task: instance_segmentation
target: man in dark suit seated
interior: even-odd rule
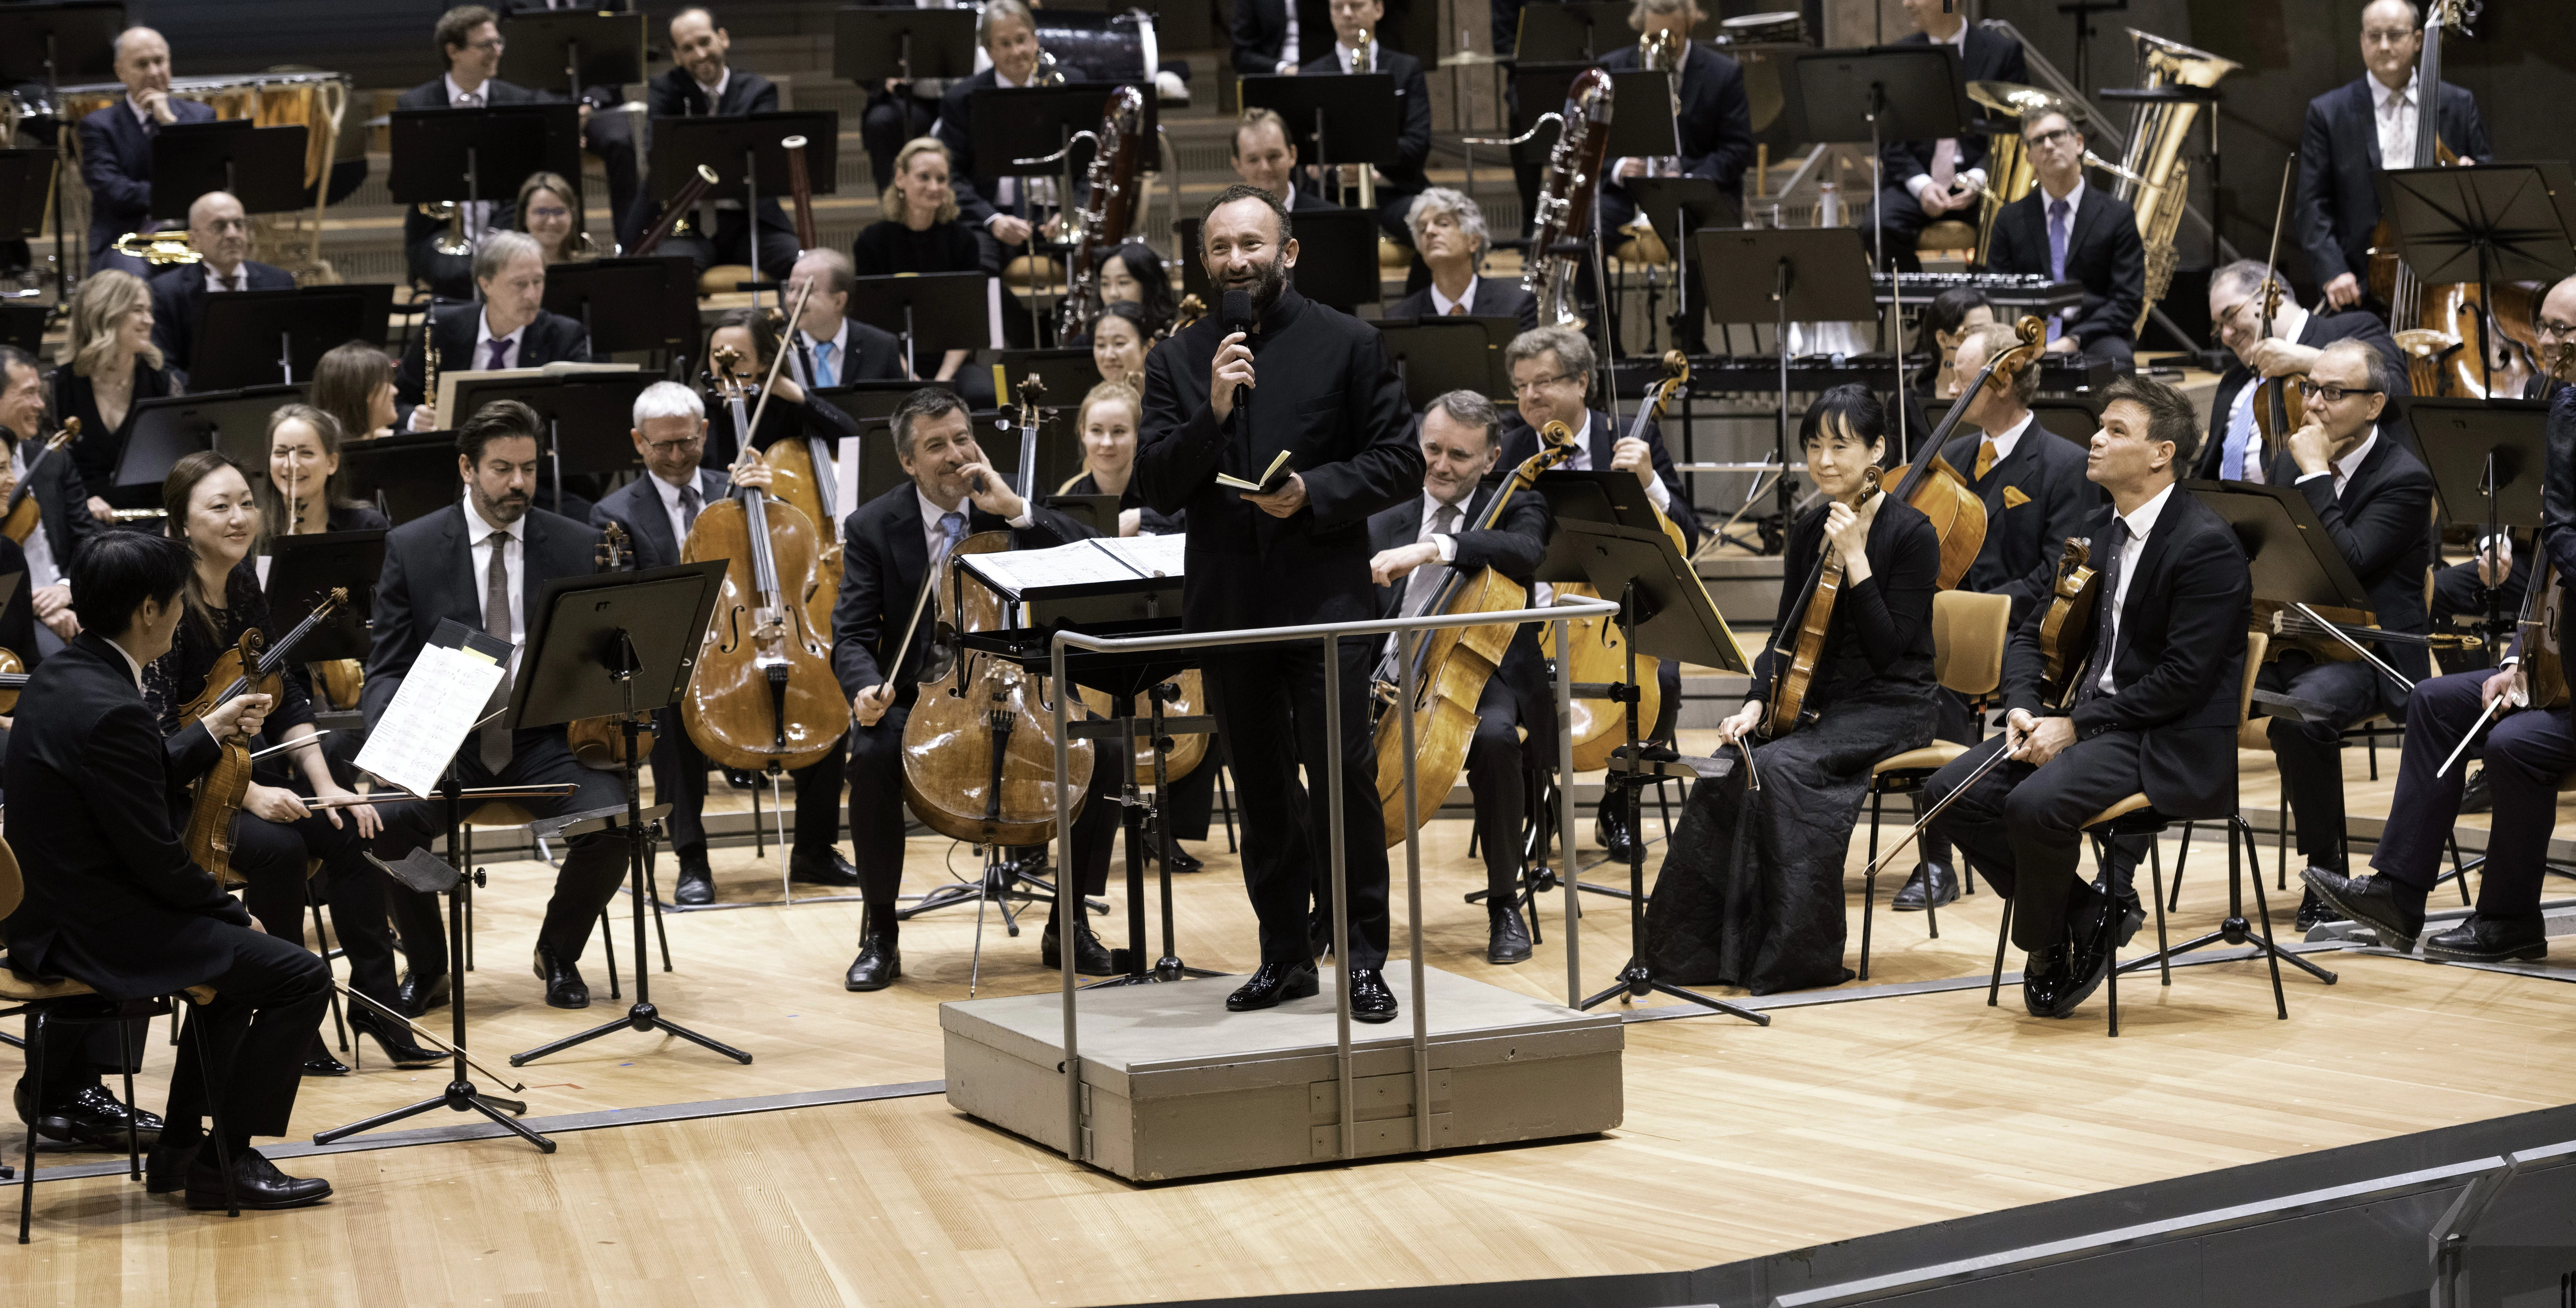
[[[2463,617],[2482,627],[2490,608],[2508,623],[2519,613],[2525,599],[2531,566],[2528,558],[2518,558],[2510,531],[2478,544],[2473,560],[2438,570],[2429,615],[2436,631],[2454,631]],[[2576,379],[2576,276],[2553,285],[2544,297],[2533,324],[2541,347],[2539,370],[2522,398],[2552,401]],[[2474,651],[2436,651],[2447,670],[2458,671],[2473,665]],[[2482,811],[2482,778],[2471,779],[2472,808],[2464,811]]]
[[[2418,635],[2428,630],[2424,584],[2433,549],[2425,529],[2435,486],[2426,467],[2378,426],[2398,371],[2367,343],[2344,339],[2322,349],[2303,381],[2307,418],[2272,464],[2270,483],[2293,486],[2308,500],[2338,552],[2368,591],[2379,627]],[[2347,870],[2340,732],[2369,717],[2403,714],[2407,689],[2366,661],[2324,659],[2295,646],[2268,660],[2257,686],[2326,707],[2327,712],[2270,716],[2268,733],[2298,833],[2300,852],[2310,866],[2343,875]],[[2430,676],[2428,653],[2423,646],[2365,644],[2410,683]],[[2301,930],[2336,916],[2311,889],[2298,910]]]
[[[1695,0],[1636,0],[1629,22],[1645,39],[1662,32],[1687,49],[1674,89],[1680,156],[1658,160],[1626,156],[1615,161],[1602,194],[1602,220],[1611,231],[1626,227],[1637,215],[1635,204],[1621,185],[1621,179],[1647,176],[1650,164],[1663,164],[1657,175],[1700,178],[1716,182],[1723,191],[1740,202],[1743,174],[1755,155],[1748,99],[1738,61],[1690,40],[1692,28],[1707,17]],[[1638,46],[1628,44],[1606,52],[1599,66],[1614,73],[1638,71],[1642,66]],[[1671,226],[1669,214],[1648,216],[1662,227]]]
[[[1022,0],[989,0],[978,19],[977,36],[991,60],[991,66],[966,79],[953,80],[943,98],[940,115],[931,133],[949,149],[952,191],[960,216],[978,232],[988,272],[999,273],[1005,252],[1021,252],[1031,235],[1030,189],[1039,179],[994,176],[979,169],[973,143],[974,91],[987,88],[1029,87],[1037,70],[1039,54],[1034,14]],[[1082,80],[1078,68],[1061,69],[1068,82]],[[1004,161],[985,161],[996,167]]]
[[[2361,49],[2366,75],[2309,101],[2303,126],[2295,212],[2296,236],[2328,305],[2339,310],[2360,304],[2367,295],[2372,233],[2382,217],[2375,179],[2383,169],[2413,167],[2424,91],[2413,83],[2423,39],[2420,8],[2409,0],[2374,0],[2361,11]],[[2440,86],[2436,122],[2441,144],[2469,163],[2494,158],[2473,94],[2446,81]]]
[[[651,216],[649,203],[640,203],[640,174],[633,116],[615,110],[626,101],[623,86],[599,85],[580,87],[578,97],[583,149],[603,162],[612,227],[621,248],[632,248],[640,239]],[[638,13],[638,0],[500,0],[504,39],[508,20],[521,14],[555,11],[594,13]],[[552,85],[537,90],[538,99],[560,101],[562,93]]]
[[[192,351],[198,317],[208,294],[230,291],[292,290],[295,278],[283,269],[249,259],[251,244],[249,221],[235,196],[217,190],[200,197],[190,206],[188,231],[201,262],[162,269],[151,278],[155,340],[169,363],[184,370],[192,367]]]
[[[1493,528],[1479,528],[1495,490],[1481,482],[1496,472],[1501,448],[1502,414],[1483,396],[1462,389],[1435,398],[1423,412],[1418,430],[1426,468],[1422,494],[1370,516],[1371,578],[1377,584],[1381,617],[1418,616],[1428,610],[1446,576],[1471,576],[1489,566],[1527,588],[1545,551],[1548,522],[1543,500],[1531,491],[1514,496]],[[1515,631],[1496,676],[1488,681],[1476,706],[1478,721],[1465,764],[1487,876],[1488,962],[1515,964],[1531,956],[1531,938],[1514,897],[1525,865],[1522,830],[1531,778],[1555,757],[1555,712],[1550,685],[1538,648],[1538,624],[1525,624]],[[1377,669],[1378,680],[1399,684],[1394,637],[1388,638]]]
[[[1305,76],[1376,72],[1392,77],[1398,120],[1398,160],[1390,166],[1376,169],[1373,187],[1381,229],[1394,241],[1410,245],[1411,235],[1406,222],[1411,199],[1429,187],[1425,167],[1431,143],[1431,106],[1422,62],[1415,56],[1387,48],[1377,37],[1384,10],[1383,0],[1331,0],[1330,13],[1335,41],[1306,59],[1298,71]],[[1357,46],[1364,36],[1369,41],[1368,65],[1359,65]],[[1333,195],[1327,183],[1324,194]]]
[[[2082,174],[2085,139],[2079,126],[2062,113],[2046,112],[2025,119],[2021,132],[2038,181],[2029,194],[2002,209],[1996,222],[1987,268],[1997,273],[2038,274],[2083,285],[2083,303],[2049,320],[2049,352],[2105,359],[2122,375],[2134,370],[2134,328],[2145,306],[2144,245],[2131,207],[2107,191],[2087,185]]]
[[[2029,406],[2038,389],[2038,368],[2027,365],[2006,381],[2001,374],[1987,382],[1962,415],[1962,423],[1978,430],[1953,437],[1942,449],[1942,458],[1966,477],[1985,505],[1988,526],[1977,558],[1960,582],[1960,590],[2010,596],[2009,630],[2017,630],[2034,609],[2044,609],[2053,592],[2055,569],[2067,538],[2083,535],[2082,524],[2101,505],[2101,490],[2086,478],[2086,453],[2081,447],[2039,424]],[[1928,890],[1935,908],[1951,904],[1962,890],[1947,842],[1935,831],[1922,836],[1922,859],[1890,905],[1897,911],[1923,911]],[[1954,380],[1944,398],[1954,398],[1996,355],[2018,343],[2012,327],[1992,323],[1967,329],[1955,351]],[[1937,738],[1974,746],[1983,736],[1982,726],[1964,698],[1945,688],[1936,693]]]
[[[586,524],[533,508],[543,421],[524,403],[500,399],[482,407],[457,427],[458,469],[465,491],[455,505],[397,527],[386,538],[362,703],[371,727],[381,719],[409,670],[444,618],[525,646],[531,608],[551,578],[594,575],[601,533]],[[604,831],[573,838],[561,863],[534,949],[534,969],[551,1007],[586,1008],[590,995],[576,966],[592,928],[626,870],[623,836]],[[571,796],[515,801],[538,816],[614,807],[625,801],[616,775],[584,767],[574,759],[563,726],[510,730],[495,722],[471,734],[454,759],[464,786],[578,784]],[[415,1014],[444,1000],[447,990],[447,947],[437,897],[396,888],[394,912],[409,970],[398,985],[398,997]],[[443,811],[433,802],[379,807],[386,820],[374,852],[386,862],[397,861],[445,832]],[[511,683],[506,677],[485,711],[500,707]]]
[[[2204,479],[2266,481],[2272,455],[2263,448],[2257,417],[2257,379],[2304,377],[2325,346],[2348,339],[2371,347],[2385,362],[2392,399],[2412,396],[2404,355],[2378,317],[2362,310],[2337,313],[2306,310],[2284,282],[2269,337],[2262,332],[2260,295],[2268,272],[2260,261],[2242,260],[2211,273],[2209,296],[2210,312],[2221,342],[2237,356],[2221,377],[2214,394],[2208,431],[2191,475]],[[2411,451],[2415,438],[2392,404],[2380,417],[2380,428]]]
[[[5,786],[12,808],[8,836],[25,880],[25,897],[1,925],[11,970],[22,977],[64,977],[89,985],[107,1001],[145,1000],[211,985],[216,997],[191,1017],[195,1038],[182,1041],[147,1184],[154,1194],[184,1189],[190,1209],[225,1208],[227,1171],[243,1208],[294,1208],[329,1196],[328,1181],[286,1177],[250,1147],[251,1137],[286,1135],[309,1044],[332,991],[331,970],[321,957],[267,933],[190,855],[172,815],[172,800],[219,757],[219,738],[256,733],[271,702],[266,695],[242,695],[166,741],[141,691],[141,667],[171,648],[196,561],[184,542],[117,531],[92,542],[72,561],[72,581],[91,626],[33,674],[10,731]],[[22,1110],[73,1104],[99,1063],[66,1056],[21,1097]],[[116,1063],[141,1051],[129,1025],[98,1026]],[[218,1106],[225,1137],[205,1151],[202,1118]],[[99,1041],[49,1037],[45,1052],[72,1051]]]
[[[31,667],[58,650],[81,629],[68,582],[69,562],[88,539],[112,529],[87,510],[78,471],[64,450],[38,457],[42,442],[54,434],[45,429],[47,393],[39,360],[14,346],[0,346],[0,425],[11,447],[10,464],[20,479],[31,482],[30,496],[39,505],[39,529],[30,533],[23,545],[32,615],[37,624],[31,649],[18,651]]]
[[[833,660],[856,721],[849,735],[850,823],[864,900],[860,951],[844,975],[846,990],[883,990],[902,976],[897,908],[904,862],[904,733],[921,692],[918,675],[931,643],[930,627],[912,621],[923,582],[965,536],[1009,529],[1021,544],[1043,548],[1091,534],[1055,511],[1027,503],[988,467],[963,401],[942,387],[926,387],[907,396],[892,418],[896,451],[909,480],[860,506],[842,522],[845,571],[833,616]],[[1112,763],[1096,751],[1091,790],[1072,834],[1076,870],[1060,871],[1040,953],[1042,966],[1058,968],[1063,903],[1071,897],[1076,970],[1085,975],[1110,975],[1113,964],[1079,904],[1079,896],[1103,892],[1118,812]]]
[[[1430,284],[1389,304],[1384,316],[1389,319],[1414,319],[1454,315],[1514,317],[1524,332],[1536,327],[1537,299],[1515,281],[1483,278],[1479,271],[1491,239],[1479,205],[1458,191],[1434,186],[1415,198],[1408,218],[1414,246],[1431,272]]]
[[[1974,133],[1960,138],[1885,143],[1881,152],[1882,174],[1887,184],[1878,197],[1889,262],[1906,271],[1919,271],[1915,240],[1929,223],[1946,219],[1976,224],[1987,175],[1988,140]],[[2015,37],[1968,20],[1965,9],[1951,0],[1900,0],[1918,29],[1897,44],[1908,46],[1938,44],[1960,51],[1962,82],[1995,81],[2019,84],[2031,83],[2024,49]]]
[[[133,27],[120,34],[115,43],[115,72],[128,91],[124,99],[83,117],[78,125],[82,177],[90,192],[91,214],[88,243],[88,266],[93,270],[115,268],[148,278],[151,267],[138,258],[113,251],[112,244],[123,235],[158,229],[151,217],[152,139],[168,124],[214,121],[216,110],[201,102],[170,96],[171,54],[163,37],[151,28]]]
[[[1244,110],[1230,143],[1230,163],[1241,181],[1269,192],[1295,213],[1335,210],[1343,207],[1300,184],[1297,174],[1298,153],[1283,118],[1274,110],[1257,107]]]
[[[774,112],[779,109],[777,87],[762,75],[728,67],[729,37],[705,8],[688,8],[673,16],[669,28],[674,66],[648,82],[648,104],[653,118],[729,116]],[[657,253],[689,255],[700,274],[719,262],[755,266],[766,280],[784,279],[798,255],[795,229],[775,196],[762,196],[756,223],[748,222],[741,200],[718,200],[701,207],[700,220],[712,209],[712,238],[704,224],[693,220],[697,231],[666,238]],[[648,211],[636,225],[639,233],[651,223]],[[639,204],[649,209],[649,200],[639,197]]]
[[[396,101],[397,110],[479,107],[536,102],[543,97],[528,89],[496,78],[504,45],[493,10],[471,3],[444,11],[434,29],[434,39],[448,67],[442,77],[407,90]],[[457,224],[413,206],[404,213],[407,278],[442,298],[459,299],[470,295],[471,253],[445,253],[436,248],[454,232],[478,248],[485,233],[517,226],[512,201],[487,195],[477,201],[455,200],[462,208]]]
[[[426,349],[439,350],[438,374],[539,367],[550,362],[592,362],[588,339],[578,322],[542,309],[545,275],[542,254],[534,238],[513,230],[491,233],[477,250],[472,267],[479,299],[432,309],[424,329],[414,335],[397,371],[397,403],[402,415],[401,428],[411,431],[439,430],[440,416],[433,412],[436,396],[427,392]]]
[[[814,285],[792,338],[793,350],[789,365],[795,378],[807,388],[827,388],[865,380],[889,380],[904,377],[900,337],[847,316],[855,275],[849,256],[838,250],[826,248],[804,252],[794,263],[784,295],[790,305],[809,282]]]
[[[2133,893],[2109,894],[2080,882],[2081,823],[2114,802],[2143,791],[2158,813],[2179,820],[2224,818],[2236,804],[2235,741],[2251,602],[2247,559],[2225,519],[2174,484],[2183,448],[2194,440],[2195,413],[2182,393],[2152,380],[2123,375],[2107,388],[2101,428],[2091,441],[2087,474],[2112,500],[2085,523],[2103,583],[2069,710],[2046,701],[2041,631],[2048,609],[2040,606],[2011,637],[2003,676],[2008,726],[1927,781],[1921,802],[1928,808],[1960,792],[1934,824],[2013,905],[2013,941],[2027,951],[2025,1006],[2034,1017],[2067,1017],[2103,981],[2119,940],[2139,918]],[[1962,792],[1966,779],[1995,753],[2009,750],[2012,758]]]
[[[1239,76],[1286,75],[1298,72],[1302,50],[1321,40],[1322,24],[1300,24],[1297,0],[1239,0],[1232,8],[1230,27],[1232,67]]]

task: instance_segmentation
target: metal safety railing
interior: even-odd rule
[[[1541,621],[1552,623],[1558,650],[1567,648],[1569,619],[1615,616],[1620,606],[1609,600],[1569,598],[1553,606],[1486,613],[1117,638],[1060,629],[1050,644],[1055,747],[1058,866],[1073,868],[1069,735],[1068,652],[1141,653],[1319,642],[1323,649],[1325,705],[1338,707],[1342,695],[1339,645],[1343,638],[1397,635],[1406,831],[1404,837],[1408,911],[1414,1149],[1427,1152],[1433,1147],[1419,845],[1420,814],[1415,771],[1414,704],[1418,687],[1414,656],[1425,632]],[[1333,945],[1336,968],[1336,1059],[1342,1159],[1358,1158],[1358,1106],[1354,1088],[1350,995],[1350,913],[1344,840],[1342,714],[1336,709],[1325,714],[1327,840],[1330,850]],[[1074,949],[1060,954],[1067,1159],[1082,1162],[1088,1157],[1083,1124]],[[1569,784],[1560,785],[1560,841],[1570,863],[1574,818],[1570,660],[1559,658],[1556,673],[1558,768]],[[1580,1002],[1577,878],[1563,877],[1568,1007]]]

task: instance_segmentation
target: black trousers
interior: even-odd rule
[[[699,233],[676,235],[666,239],[658,249],[657,254],[690,256],[699,275],[718,263],[753,265],[766,279],[783,281],[791,272],[800,250],[794,232],[758,226],[748,221],[745,212],[736,210],[717,210],[713,240]],[[757,256],[749,233],[757,232]]]
[[[1896,179],[1897,183],[1879,191],[1877,225],[1884,242],[1887,263],[1892,263],[1899,271],[1920,272],[1922,267],[1915,245],[1922,231],[1936,220],[1924,212],[1912,194],[1901,184],[1905,179]],[[1873,225],[1868,214],[1863,212],[1859,228],[1865,244],[1873,239]],[[1973,223],[1974,210],[1945,214],[1945,218],[1958,216]]]
[[[630,249],[638,243],[652,215],[639,212],[639,169],[631,114],[606,110],[599,106],[616,103],[621,97],[611,88],[590,88],[584,95],[594,106],[583,129],[583,149],[602,160],[606,176],[613,237],[622,249]],[[584,224],[577,221],[574,228],[579,231]]]
[[[2302,650],[2293,650],[2265,667],[2258,677],[2258,687],[2331,707],[2331,712],[2318,721],[2297,721],[2279,716],[2269,718],[2268,734],[2296,826],[2300,851],[2310,865],[2340,872],[2346,871],[2344,781],[2338,739],[2342,731],[2390,706],[2385,695],[2394,685],[2368,663],[2317,660]]]
[[[218,994],[215,1002],[196,1011],[192,1020],[202,1022],[207,1056],[201,1062],[194,1034],[181,1041],[165,1113],[164,1142],[184,1142],[202,1135],[202,1120],[210,1107],[220,1105],[225,1127],[236,1138],[285,1135],[302,1075],[302,1060],[331,992],[330,971],[321,958],[288,940],[226,926],[241,937],[233,942],[233,964],[208,982]]]
[[[627,799],[618,775],[584,767],[574,758],[561,727],[516,731],[511,762],[496,775],[483,767],[474,738],[456,756],[463,786],[577,784],[578,791],[562,799],[535,798],[512,801],[536,816],[623,807]],[[591,833],[571,841],[558,870],[538,938],[568,963],[579,960],[592,927],[627,873],[626,840],[618,832]],[[448,967],[447,939],[437,896],[396,887],[391,891],[395,922],[411,972],[424,976],[442,975]],[[380,807],[386,826],[375,842],[376,856],[391,863],[446,834],[446,805],[434,799]]]
[[[1218,771],[1224,760],[1224,737],[1219,733],[1209,738],[1200,762],[1191,772],[1169,783],[1170,794],[1161,797],[1161,811],[1176,840],[1205,841],[1210,833]]]
[[[898,703],[872,727],[853,724],[848,743],[849,810],[854,864],[860,873],[865,904],[892,909],[900,895],[904,863],[903,736],[912,706]],[[1105,891],[1109,861],[1121,814],[1117,800],[1119,771],[1113,754],[1096,753],[1090,788],[1073,830],[1075,870],[1081,893],[1095,895]]]
[[[351,963],[351,988],[384,1004],[393,1003],[395,975],[386,903],[390,880],[364,860],[365,842],[357,835],[355,820],[343,815],[344,826],[336,828],[321,814],[289,823],[271,823],[244,811],[233,822],[233,867],[246,881],[241,893],[244,904],[271,935],[302,947],[312,916],[308,894],[317,894],[330,910],[333,931]],[[308,879],[307,868],[314,858],[324,863],[320,873]]]
[[[1378,642],[1346,639],[1339,645],[1341,703],[1325,704],[1323,651],[1314,643],[1226,650],[1209,658],[1204,669],[1216,715],[1229,745],[1243,818],[1242,847],[1247,889],[1258,920],[1263,962],[1303,962],[1310,959],[1308,904],[1332,913],[1328,810],[1308,795],[1324,783],[1327,763],[1325,712],[1340,714],[1344,850],[1352,966],[1374,968],[1384,965],[1388,938],[1388,865],[1365,696]]]
[[[1489,907],[1507,903],[1522,869],[1522,831],[1532,777],[1543,768],[1542,749],[1553,746],[1553,738],[1534,723],[1532,739],[1522,739],[1519,700],[1499,677],[1489,678],[1477,705],[1478,724],[1467,753],[1466,771],[1475,809],[1475,828],[1488,876]]]
[[[677,709],[667,709],[656,715],[656,743],[648,758],[657,798],[673,805],[667,825],[673,850],[703,856],[707,844],[702,819],[711,762],[686,734]],[[794,854],[827,857],[837,842],[841,815],[840,800],[847,744],[846,738],[820,760],[788,774],[794,793]]]
[[[2490,836],[2476,913],[2484,919],[2538,920],[2547,846],[2557,809],[2557,780],[2576,767],[2576,732],[2567,709],[2525,710],[2501,717],[2484,738],[2482,752],[2493,799]],[[2438,779],[2434,774],[2481,712],[2480,687],[2491,672],[2483,669],[2420,681],[2408,700],[2404,749],[2388,822],[2371,860],[2374,870],[2422,892],[2432,889],[2458,812],[2467,767],[2456,763]]]
[[[1932,826],[1954,844],[1999,892],[2014,901],[2013,940],[2023,950],[2035,950],[2067,942],[2067,909],[2079,878],[2083,836],[2079,824],[2108,805],[2141,790],[2140,733],[2111,730],[2071,745],[2043,767],[2007,761],[1962,793]],[[1996,734],[1927,780],[1921,802],[1927,808],[1938,804],[1994,753],[2009,746],[2009,734]]]
[[[2434,631],[2449,632],[2483,625],[2490,603],[2489,588],[2479,580],[2476,564],[2472,561],[2439,569],[2434,575],[2433,595],[2428,610]],[[2496,613],[2506,622],[2512,621],[2523,605],[2529,583],[2530,563],[2518,555],[2504,582],[2492,597]],[[2434,655],[2445,671],[2465,671],[2482,665],[2479,652],[2436,648]]]

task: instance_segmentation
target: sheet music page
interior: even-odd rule
[[[1088,539],[1068,545],[1039,550],[1018,550],[963,556],[963,565],[1017,599],[1036,589],[1112,581],[1132,581],[1142,574],[1114,554],[1095,548],[1096,541]]]
[[[833,507],[834,522],[828,525],[829,531],[837,537],[841,524],[858,506],[858,482],[861,463],[861,437],[843,437],[837,443],[835,459],[835,483],[839,502]]]
[[[504,673],[503,666],[489,657],[466,650],[432,645],[424,647],[355,761],[355,766],[422,796],[435,793],[446,766],[468,734]]]
[[[1183,577],[1187,537],[1183,533],[1161,535],[1141,535],[1133,537],[1103,537],[1090,539],[1086,543],[1117,558],[1142,576]]]

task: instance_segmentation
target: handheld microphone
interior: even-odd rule
[[[1251,293],[1240,290],[1229,290],[1223,293],[1220,310],[1220,321],[1227,334],[1242,332],[1248,334],[1258,322]],[[1232,402],[1237,413],[1243,412],[1250,401],[1250,386],[1237,385]]]

